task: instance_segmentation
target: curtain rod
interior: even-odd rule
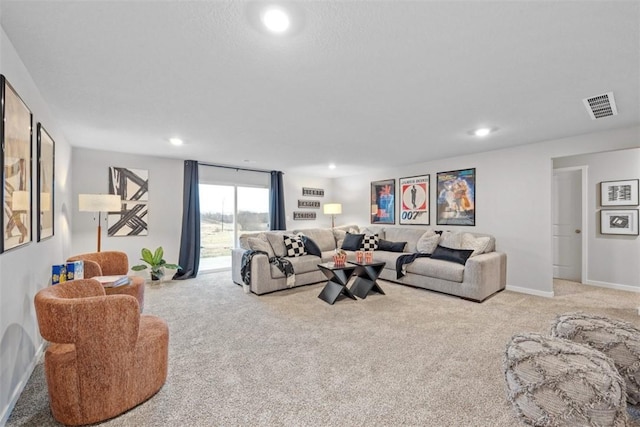
[[[238,167],[226,165],[215,164],[203,162],[198,162],[199,165],[214,167],[230,169],[238,171],[242,170],[243,171],[257,172],[262,173],[266,173],[270,174],[272,172],[268,170],[267,170]]]

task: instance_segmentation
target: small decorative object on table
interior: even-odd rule
[[[346,261],[346,253],[343,251],[341,251],[336,253],[333,257],[334,266],[338,267],[343,266],[345,265]]]
[[[358,263],[362,263],[364,260],[364,256],[365,252],[363,251],[357,251],[356,254],[356,262]]]
[[[168,264],[163,258],[163,249],[160,245],[153,254],[149,249],[145,248],[141,249],[142,261],[149,265],[142,264],[133,266],[130,268],[135,271],[140,271],[145,269],[149,266],[151,269],[151,279],[155,281],[161,279],[164,275],[165,268],[172,269],[180,269],[181,267],[176,264]]]
[[[373,254],[371,251],[367,251],[364,253],[365,257],[365,263],[372,263],[373,261]]]

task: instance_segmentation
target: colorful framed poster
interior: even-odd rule
[[[639,210],[635,209],[631,209],[629,210],[601,210],[601,234],[630,235],[639,235]]]
[[[388,179],[390,180],[375,181],[371,183],[371,211],[371,224],[395,224],[395,179]]]
[[[55,142],[46,131],[40,122],[37,126],[37,209],[38,213],[37,224],[37,242],[54,236],[54,191],[55,173],[54,169],[55,161]]]
[[[476,172],[475,168],[443,172],[437,173],[437,225],[450,225],[475,226],[476,200]]]
[[[399,179],[399,185],[401,197],[400,209],[399,224],[404,225],[430,225],[430,195],[429,191],[430,185],[430,174],[418,176],[408,177]]]
[[[144,236],[148,235],[148,194],[149,174],[148,170],[134,169],[119,167],[109,167],[109,193],[117,195],[121,198],[122,207],[119,212],[110,212],[108,215],[108,236],[112,237],[123,236]]]
[[[0,142],[2,149],[2,154],[1,158],[3,175],[2,195],[3,205],[2,213],[3,221],[3,236],[0,249],[3,252],[28,243],[32,240],[31,234],[32,198],[32,113],[3,75],[0,75],[0,100],[2,108],[2,119],[0,123]]]
[[[637,206],[639,203],[639,179],[630,179],[632,180],[610,181],[601,182],[601,206]]]

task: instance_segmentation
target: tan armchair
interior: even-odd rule
[[[67,259],[67,262],[83,260],[84,264],[84,278],[90,278],[98,276],[127,275],[129,270],[128,257],[126,253],[118,251],[102,251],[104,252],[87,253],[74,256]],[[131,277],[130,285],[113,288],[105,288],[106,295],[123,294],[132,295],[138,300],[141,312],[144,307],[144,288],[145,280],[140,277]]]
[[[64,424],[71,425],[91,424],[117,416],[153,396],[162,386],[166,380],[168,359],[168,326],[164,320],[155,316],[140,314],[137,299],[128,295],[118,295],[106,296],[104,289],[98,281],[89,279],[80,279],[45,288],[37,293],[34,300],[40,333],[50,343],[45,354],[45,370],[52,412],[55,419]]]

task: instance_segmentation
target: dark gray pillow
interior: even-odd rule
[[[343,241],[341,249],[345,250],[356,251],[360,249],[364,235],[365,234],[354,234],[347,232]]]
[[[301,235],[305,248],[306,252],[309,254],[321,257],[322,256],[321,251],[317,244],[311,239],[305,235]]]
[[[464,265],[473,252],[473,250],[457,249],[453,249],[445,247],[438,245],[434,251],[431,256],[432,259],[436,259],[448,261],[458,263]]]
[[[382,239],[380,239],[378,243],[378,247],[377,250],[380,250],[392,252],[404,252],[404,248],[406,244],[406,242],[393,242]]]

